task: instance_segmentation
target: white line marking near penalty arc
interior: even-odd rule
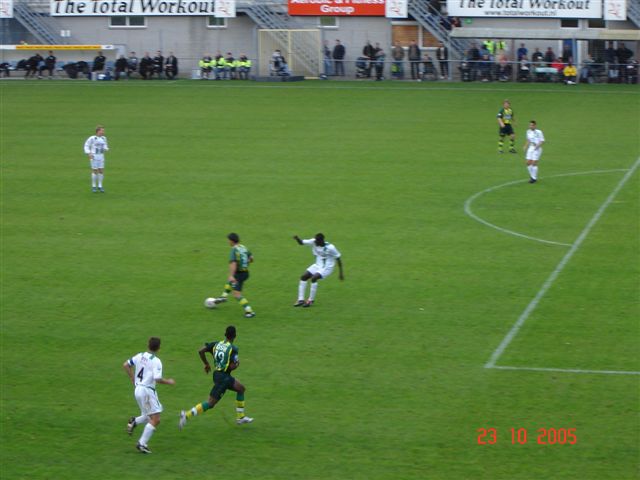
[[[619,182],[614,189],[599,208],[580,234],[569,250],[546,280],[540,289],[516,321],[510,330],[485,364],[485,368],[492,368],[496,367],[496,363],[515,337],[530,315],[534,311],[541,300],[553,284],[572,257],[578,250],[593,227],[598,221],[606,209],[612,202],[622,188],[640,166],[640,157],[638,157],[633,165]]]
[[[472,203],[479,197],[486,194],[504,187],[527,182],[527,180],[519,180],[509,182],[488,188],[473,195],[467,199],[464,205],[464,210],[467,215],[477,221],[489,227],[504,233],[529,240],[547,244],[570,247],[572,244],[543,239],[527,235],[504,228],[491,223],[474,214],[471,208]],[[546,179],[552,178],[584,175],[599,174],[628,171],[628,169],[611,169],[607,170],[600,170],[584,172],[578,172],[561,174],[545,177]]]

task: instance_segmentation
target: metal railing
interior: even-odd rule
[[[640,0],[629,0],[627,3],[627,16],[636,26],[640,27]]]
[[[428,0],[409,0],[408,7],[408,12],[425,28],[438,40],[450,46],[451,53],[455,54],[459,57],[463,57],[469,46],[469,40],[453,38],[450,35],[450,31],[443,24],[448,23],[448,19],[443,15],[436,8],[432,7]]]

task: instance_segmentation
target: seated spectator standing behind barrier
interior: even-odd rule
[[[520,61],[525,57],[528,57],[528,51],[525,45],[525,43],[521,43],[520,46],[517,51],[517,60]]]
[[[178,61],[173,52],[170,52],[168,56],[165,61],[165,74],[167,79],[172,80],[178,75]]]
[[[153,60],[150,56],[148,52],[146,52],[142,58],[139,63],[139,72],[143,80],[150,79],[153,73],[154,63],[153,65]]]
[[[446,46],[445,46],[443,42],[439,42],[439,45],[436,51],[436,57],[439,63],[440,71],[440,78],[443,79],[447,78],[449,75],[448,54],[448,50]]]
[[[363,57],[367,58],[368,62],[366,70],[366,76],[368,79],[371,75],[371,71],[374,65],[375,59],[375,49],[368,39],[363,49]]]
[[[555,54],[550,46],[548,48],[544,55],[544,60],[547,65],[549,65],[554,62],[556,58]]]
[[[224,78],[226,66],[226,62],[224,56],[219,52],[218,52],[214,59],[215,65],[215,79],[220,81],[223,77]]]
[[[37,74],[40,63],[43,61],[43,57],[39,53],[35,53],[33,56],[29,57],[26,61],[25,68],[26,72],[25,75],[25,79],[30,77],[35,78]]]
[[[44,63],[42,63],[39,69],[39,73],[38,78],[42,78],[42,73],[45,69],[49,71],[49,79],[52,79],[56,63],[56,57],[54,56],[52,51],[48,51],[49,55],[44,59]]]
[[[518,80],[524,82],[529,81],[530,77],[531,65],[528,59],[527,55],[522,57],[518,63]]]
[[[164,67],[164,58],[160,50],[158,50],[155,57],[153,59],[153,65],[149,75],[150,79],[153,75],[157,75],[158,78],[162,78]]]
[[[595,83],[594,66],[595,61],[591,54],[587,54],[587,58],[583,60],[582,68],[580,70],[580,77],[579,81],[583,83]]]
[[[420,75],[420,64],[422,57],[421,51],[419,46],[417,44],[413,39],[410,43],[408,50],[408,59],[410,63],[411,75],[412,80],[417,80]]]
[[[604,53],[607,71],[608,83],[617,83],[619,79],[619,72],[617,63],[617,51],[614,49],[613,42],[610,41]]]
[[[632,84],[637,84],[639,75],[639,64],[637,60],[630,58],[626,65],[626,76],[625,76],[627,83]]]
[[[507,56],[504,52],[498,55],[497,70],[497,76],[499,81],[505,82],[510,80],[511,76],[512,70],[511,66],[508,61]]]
[[[392,55],[393,61],[391,75],[393,78],[402,79],[404,74],[403,69],[403,61],[405,54],[404,49],[400,45],[392,46]]]
[[[10,77],[10,69],[11,65],[7,62],[4,62],[0,63],[0,75],[4,77]]]
[[[437,80],[437,74],[435,66],[433,59],[426,51],[423,56],[422,62],[421,75],[421,80]]]
[[[332,56],[334,63],[334,72],[336,76],[345,76],[344,65],[344,59],[346,54],[346,50],[345,45],[341,44],[340,40],[336,40],[336,44],[333,49]]]
[[[127,60],[128,65],[127,66],[127,78],[130,78],[132,74],[136,72],[138,68],[138,59],[135,52],[133,51],[132,51],[129,56]]]
[[[485,42],[485,43],[480,51],[480,78],[482,82],[488,82],[492,80],[491,70],[492,70],[493,61],[492,56]]]
[[[252,64],[251,60],[246,56],[243,52],[240,56],[238,66],[238,73],[239,79],[244,80],[248,80]]]
[[[332,63],[332,53],[329,47],[329,40],[324,40],[322,52],[323,52],[324,75],[328,77],[333,74]]]
[[[577,69],[573,64],[571,60],[570,60],[563,70],[564,83],[568,85],[575,85],[577,76]]]
[[[114,77],[116,81],[119,80],[121,75],[125,74],[127,71],[129,64],[128,60],[126,59],[124,55],[120,55],[118,59],[116,60],[115,64]]]
[[[386,55],[383,49],[378,47],[378,44],[376,44],[376,51],[375,55],[376,55],[375,65],[376,77],[376,81],[380,81],[384,79],[383,72],[384,74],[384,68]]]
[[[94,59],[92,67],[92,72],[101,72],[103,71],[105,67],[106,57],[104,56],[102,51],[99,51],[97,56]]]
[[[477,78],[481,56],[478,48],[476,43],[472,42],[471,46],[467,52],[466,58],[468,63],[469,70],[470,76],[469,81],[475,81]]]
[[[212,63],[212,59],[210,55],[204,55],[200,61],[199,60],[200,76],[201,79],[209,79],[214,66]]]
[[[550,67],[554,68],[557,72],[558,74],[562,74],[564,69],[565,65],[560,57],[557,57],[550,65]]]
[[[280,50],[276,49],[272,55],[272,75],[286,76],[291,75],[285,58],[282,54]]]
[[[231,52],[227,52],[225,59],[225,77],[232,80],[236,80],[236,66],[235,59]]]
[[[629,61],[633,56],[633,52],[625,46],[624,42],[620,42],[618,46],[617,52],[617,58],[619,66],[619,78],[621,83],[627,83],[627,69],[626,67]]]

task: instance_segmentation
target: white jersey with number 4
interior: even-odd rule
[[[153,354],[148,352],[139,353],[128,360],[129,365],[135,368],[134,378],[136,387],[142,386],[155,389],[156,384],[156,380],[162,378],[162,363],[160,359]]]
[[[105,136],[101,136],[93,135],[87,139],[84,145],[84,151],[86,155],[92,154],[95,159],[104,159],[104,152],[109,151],[107,140]]]
[[[306,239],[301,242],[305,245],[313,245],[312,250],[313,254],[315,257],[315,265],[322,268],[332,270],[336,262],[336,259],[341,257],[341,254],[333,244],[326,242],[324,246],[317,246],[314,239]]]

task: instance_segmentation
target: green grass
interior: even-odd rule
[[[0,82],[2,183],[1,430],[0,477],[8,479],[166,479],[216,477],[275,479],[638,479],[639,429],[639,376],[485,369],[485,363],[570,248],[507,234],[482,224],[465,214],[464,203],[479,191],[521,180],[478,196],[471,205],[475,215],[503,229],[563,244],[573,244],[640,155],[640,92],[634,86],[463,85],[306,82],[296,85],[178,82],[62,82]],[[569,369],[639,371],[640,175],[635,171],[602,215],[499,360],[497,365]],[[206,399],[211,384],[196,354],[203,342],[219,339],[228,324],[236,324],[242,364],[235,376],[247,386],[247,411],[256,421],[242,428],[235,426],[233,394],[179,433],[176,413]],[[145,347],[150,335],[161,335],[164,373],[178,384],[158,387],[165,410],[148,457],[138,454],[123,427],[138,406],[120,364]],[[315,308],[293,309],[299,275],[312,260],[309,249],[297,246],[291,235],[309,236],[322,231],[343,253],[346,281],[333,275],[321,283]],[[496,115],[505,96],[513,102],[520,150],[529,118],[536,119],[547,137],[538,184],[529,186],[521,155],[496,155]],[[228,248],[225,235],[236,230],[256,257],[245,293],[259,315],[247,321],[233,302],[208,312],[202,299],[219,293],[226,276]],[[109,142],[104,195],[90,193],[89,167],[81,146],[98,122],[104,124]],[[576,445],[537,445],[538,428],[576,428]],[[480,427],[497,428],[497,445],[477,445]],[[527,445],[511,445],[511,427],[529,430]]]

